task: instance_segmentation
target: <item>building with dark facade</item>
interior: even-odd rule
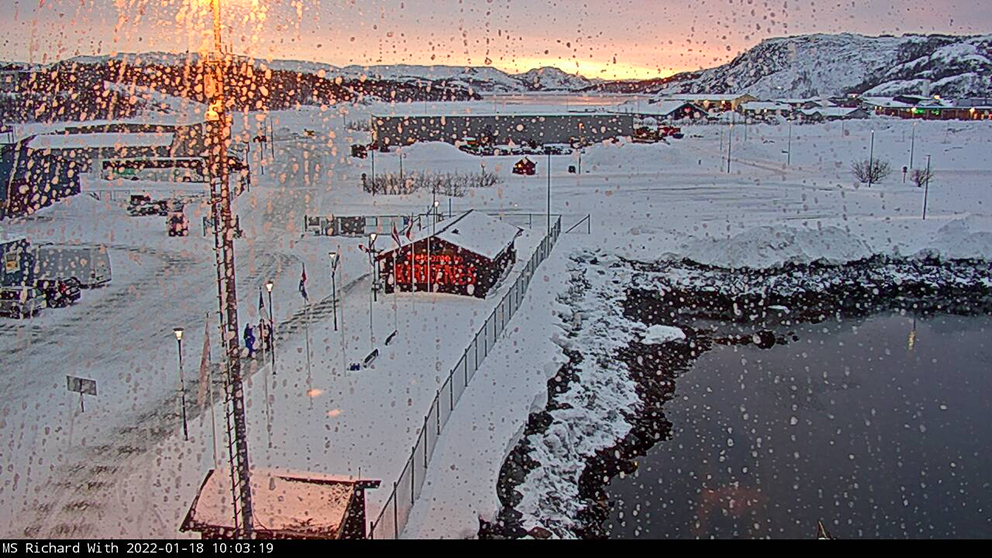
[[[630,137],[633,133],[633,114],[580,113],[561,114],[428,115],[393,116],[372,116],[373,134],[376,142],[392,146],[402,146],[420,142],[438,141],[453,144],[472,137],[483,145],[542,145],[552,143],[572,143],[591,144],[619,137]]]

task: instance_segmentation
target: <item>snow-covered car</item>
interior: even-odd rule
[[[37,314],[46,307],[46,300],[44,294],[34,287],[20,286],[12,287],[0,287],[0,315],[10,316],[18,319],[33,316]]]
[[[59,279],[43,279],[35,281],[35,286],[43,293],[46,303],[49,308],[57,308],[69,306],[76,303],[81,297],[80,285],[78,281],[70,278],[65,280]]]

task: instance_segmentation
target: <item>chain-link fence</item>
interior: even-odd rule
[[[379,516],[371,525],[370,538],[385,539],[398,538],[407,524],[413,505],[420,495],[431,458],[442,431],[459,400],[481,364],[493,348],[515,312],[519,308],[531,280],[540,264],[549,256],[562,230],[560,216],[555,222],[509,290],[494,309],[437,392],[414,446],[411,455],[397,481],[393,483],[392,491]]]

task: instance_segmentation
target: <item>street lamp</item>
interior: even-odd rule
[[[179,377],[181,388],[181,397],[182,413],[184,440],[188,441],[188,430],[186,409],[185,388],[183,368],[183,362],[182,339],[184,332],[183,328],[178,327],[173,329],[178,347]]]
[[[274,311],[272,299],[272,292],[274,285],[273,280],[268,280],[265,285],[268,294],[269,306],[269,346],[273,370],[273,376],[276,375],[276,370],[275,349],[274,345],[275,341],[274,318]]]
[[[377,233],[371,233],[369,239],[369,245],[368,250],[372,267],[372,285],[370,291],[370,304],[369,308],[370,330],[370,344],[374,350],[374,333],[373,310],[373,302],[377,300],[376,282],[377,284],[375,257],[376,252],[374,246],[375,241],[377,237]]]
[[[332,280],[332,303],[334,326],[334,331],[338,331],[337,308],[336,279],[336,271],[339,263],[338,254],[335,252],[330,252],[329,255]]]

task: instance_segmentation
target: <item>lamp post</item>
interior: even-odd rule
[[[330,252],[329,255],[332,280],[332,305],[333,317],[334,331],[338,331],[337,308],[336,279],[336,272],[339,260],[337,252]]]
[[[550,235],[551,203],[551,171],[552,169],[551,160],[552,162],[550,149],[547,153],[547,234]]]
[[[180,384],[183,426],[184,440],[188,441],[188,430],[186,408],[185,388],[183,366],[182,338],[184,333],[184,329],[178,327],[173,330],[177,341],[178,349],[179,376]]]
[[[870,188],[872,185],[874,176],[873,161],[874,138],[875,134],[874,130],[871,131],[870,150],[870,154],[868,164],[868,187]]]
[[[265,285],[268,294],[269,308],[269,317],[270,321],[269,326],[269,343],[273,372],[273,377],[276,373],[275,346],[274,311],[272,299],[272,292],[274,285],[273,280],[268,280]]]
[[[372,266],[372,277],[369,302],[370,301],[369,311],[370,327],[370,344],[372,349],[374,349],[374,323],[373,319],[374,315],[373,307],[373,302],[377,300],[376,291],[375,249],[374,244],[377,237],[377,233],[371,233],[369,239],[369,250],[370,262]]]

